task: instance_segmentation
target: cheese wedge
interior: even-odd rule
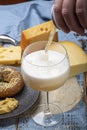
[[[0,64],[12,65],[15,64],[21,64],[21,55],[22,51],[20,46],[11,46],[7,47],[1,47],[0,50]]]
[[[30,28],[26,30],[22,31],[21,38],[20,47],[21,45],[22,50],[24,50],[26,46],[30,44],[31,43],[39,41],[47,41],[49,36],[50,32],[53,30],[54,26],[53,22],[50,20],[50,21],[40,24],[36,26]],[[58,33],[56,33],[54,37],[54,41],[58,41]]]
[[[59,42],[56,42],[51,45],[50,48],[54,50],[55,48],[57,51],[57,46],[58,44],[62,44],[66,49],[69,57],[70,63],[70,76],[74,76],[87,71],[87,55],[80,46],[73,42],[69,41],[63,41]]]

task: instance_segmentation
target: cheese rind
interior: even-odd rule
[[[22,49],[23,50],[24,50],[26,46],[27,46],[31,43],[39,41],[47,41],[49,37],[50,32],[53,30],[54,26],[53,22],[51,20],[47,22],[45,22],[43,23],[30,28],[23,31],[22,30],[21,39],[20,45]],[[57,43],[58,39],[58,34],[57,31],[54,37],[54,41],[56,41]]]
[[[74,76],[87,71],[87,55],[80,46],[75,43],[71,41],[63,41],[59,42],[55,42],[54,44],[51,44],[50,48],[54,50],[55,48],[57,50],[58,49],[57,46],[58,44],[62,44],[66,49],[69,57],[70,63],[70,76]]]
[[[20,46],[11,46],[7,47],[1,47],[0,50],[0,64],[12,65],[15,64],[21,64],[21,55],[22,51]]]

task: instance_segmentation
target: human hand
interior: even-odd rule
[[[64,31],[64,32],[69,33],[71,31],[73,31],[77,33],[82,35],[84,34],[84,30],[87,29],[87,0],[56,0],[54,1],[53,10],[53,17],[57,27]]]

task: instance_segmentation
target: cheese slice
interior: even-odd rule
[[[22,30],[21,39],[20,45],[22,49],[23,50],[24,50],[26,46],[30,44],[31,43],[39,41],[47,41],[49,36],[50,32],[53,30],[54,26],[53,22],[51,20],[47,22],[45,22],[36,26],[30,28],[23,31]],[[54,37],[54,41],[58,41],[58,34],[57,31]]]
[[[21,64],[21,55],[22,51],[20,46],[11,46],[7,47],[1,47],[0,50],[0,64],[12,65],[15,64]]]
[[[50,48],[54,50],[54,49],[57,50],[58,50],[57,46],[58,44],[62,44],[66,49],[69,57],[70,63],[70,76],[74,76],[87,71],[87,55],[80,46],[75,43],[71,41],[63,41],[59,42],[56,42],[52,44],[51,44]]]

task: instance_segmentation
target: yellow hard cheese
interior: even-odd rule
[[[20,47],[21,45],[22,50],[24,50],[26,46],[30,44],[31,43],[39,41],[47,41],[49,36],[50,32],[53,30],[54,26],[53,22],[51,20],[47,22],[45,22],[36,26],[30,28],[26,30],[22,31],[21,38]],[[58,35],[56,32],[54,39],[54,41],[58,41]]]
[[[21,64],[21,55],[22,51],[20,46],[10,46],[8,47],[0,47],[0,64],[12,65],[15,64]]]
[[[62,44],[66,49],[69,57],[70,63],[70,76],[74,76],[87,71],[87,55],[80,46],[73,42],[69,41],[62,41],[58,43],[59,42],[57,42],[51,45],[52,50],[53,49],[56,49],[57,51],[57,46],[58,44]]]

